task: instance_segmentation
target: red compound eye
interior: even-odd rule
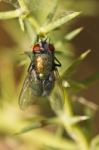
[[[33,47],[33,52],[40,52],[40,45],[39,44],[35,44]]]
[[[50,51],[54,51],[55,49],[53,45],[51,44],[49,44],[49,49]]]

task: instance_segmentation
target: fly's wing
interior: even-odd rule
[[[21,109],[25,109],[25,108],[33,103],[34,100],[35,102],[35,99],[33,97],[32,88],[30,86],[30,75],[29,73],[26,77],[24,82],[23,85],[19,98],[19,105]]]
[[[62,82],[57,69],[56,68],[54,72],[55,78],[55,85],[53,90],[51,94],[50,101],[51,99],[51,105],[53,109],[59,112],[62,108],[63,110],[64,98],[64,93],[62,85]]]
[[[55,72],[55,79],[56,77],[55,84],[56,91],[58,91],[58,94],[61,100],[61,103],[63,107],[64,101],[64,91],[62,83],[62,80],[56,67],[54,74]]]

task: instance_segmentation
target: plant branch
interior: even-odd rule
[[[4,12],[0,12],[0,20],[3,20],[16,18],[21,16],[22,14],[22,10],[20,8],[15,10]]]

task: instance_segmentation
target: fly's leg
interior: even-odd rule
[[[61,64],[59,60],[55,57],[54,57],[57,63],[55,63],[55,66],[61,67]]]
[[[59,60],[55,57],[54,58],[56,62],[55,61],[53,65],[53,69],[54,71],[56,67],[61,67],[61,64]]]

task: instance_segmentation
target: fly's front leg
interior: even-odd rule
[[[55,57],[54,58],[56,62],[57,63],[54,62],[55,67],[58,66],[56,67],[61,67],[61,64],[59,60]]]

